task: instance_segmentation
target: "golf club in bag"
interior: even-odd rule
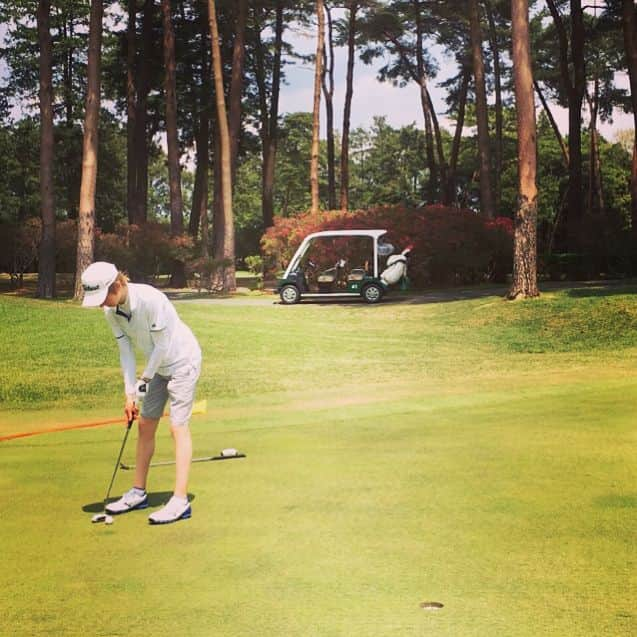
[[[107,524],[111,524],[113,520],[112,516],[108,515],[106,511],[106,505],[118,470],[120,466],[121,460],[128,436],[135,418],[133,417],[128,421],[125,433],[119,453],[112,476],[106,495],[103,501],[103,512],[97,514],[92,517],[91,522],[96,523],[104,522]]]

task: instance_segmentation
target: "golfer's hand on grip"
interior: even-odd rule
[[[134,398],[129,396],[126,400],[125,407],[125,413],[127,420],[129,423],[133,420],[137,418],[139,414],[139,410],[135,402]]]

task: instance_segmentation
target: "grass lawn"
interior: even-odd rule
[[[508,303],[487,294],[464,300],[452,294],[371,306],[348,304],[280,306],[271,298],[245,297],[217,303],[202,299],[176,302],[177,309],[199,338],[205,357],[198,398],[208,398],[208,413],[192,418],[195,455],[211,455],[230,445],[248,454],[246,459],[192,465],[193,519],[165,527],[150,527],[143,511],[116,518],[114,526],[89,524],[106,489],[124,433],[119,424],[0,442],[0,635],[353,637],[410,636],[616,636],[637,634],[637,438],[634,415],[637,398],[637,286],[582,286],[549,291],[536,301]],[[68,301],[45,302],[0,295],[0,434],[110,418],[122,412],[118,350],[99,311],[82,310]],[[173,468],[164,466],[151,471],[151,504],[160,505],[172,490]],[[166,425],[158,436],[157,460],[171,459],[171,445]],[[114,492],[130,487],[130,473],[119,472]],[[442,602],[441,611],[422,610],[424,601]],[[133,463],[132,435],[123,459]]]

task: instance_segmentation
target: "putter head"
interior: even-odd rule
[[[220,456],[224,458],[229,457],[234,457],[238,455],[238,453],[237,449],[233,448],[228,448],[221,450],[220,455]]]
[[[105,521],[107,516],[106,513],[102,512],[102,513],[95,514],[91,519],[92,524],[93,523],[100,523]]]

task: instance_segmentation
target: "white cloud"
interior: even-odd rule
[[[413,85],[403,88],[394,87],[376,80],[375,76],[366,69],[367,73],[355,73],[355,78],[352,105],[352,128],[371,126],[374,116],[386,115],[390,125],[397,126],[407,125],[415,121],[419,125],[423,122],[417,87]],[[283,88],[281,96],[281,112],[312,111],[313,91],[301,86]],[[345,87],[344,82],[336,84],[334,99],[334,112],[335,128],[341,131],[342,127]],[[321,115],[322,125],[325,123],[324,102],[322,102],[322,111]]]

